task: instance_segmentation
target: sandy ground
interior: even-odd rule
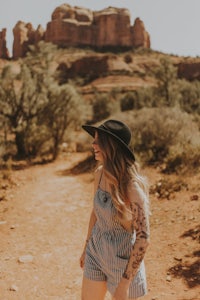
[[[6,200],[0,201],[0,300],[79,300],[82,276],[82,271],[79,266],[79,259],[85,238],[90,210],[92,206],[93,176],[90,172],[79,175],[67,174],[67,169],[82,158],[84,154],[67,154],[55,162],[45,165],[40,165],[13,171],[11,177],[13,183],[12,187],[6,190]],[[151,196],[151,244],[146,255],[146,265],[149,293],[142,300],[200,300],[200,251],[199,247],[200,237],[199,221],[200,217],[200,174],[192,175],[181,179],[187,182],[188,188],[184,188],[180,191],[172,193],[170,199],[157,197],[154,192]],[[164,175],[155,169],[146,169],[145,173],[149,178],[151,186],[165,177],[173,182],[181,178],[174,176]],[[110,299],[109,294],[105,299]]]

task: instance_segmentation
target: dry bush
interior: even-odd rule
[[[144,164],[162,164],[166,172],[182,171],[200,167],[200,134],[198,124],[194,119],[192,115],[182,111],[178,108],[168,108],[146,108],[139,110],[122,113],[116,117],[127,123],[130,127],[133,134],[132,145],[139,160]]]
[[[150,187],[150,194],[152,194],[156,196],[157,198],[162,199],[168,199],[168,200],[174,197],[174,195],[176,192],[180,192],[182,190],[188,190],[188,184],[181,180],[172,181],[166,178],[163,178]]]
[[[137,107],[137,103],[136,94],[133,92],[127,92],[120,100],[120,105],[121,111],[125,111],[134,109],[135,108],[139,108]]]
[[[131,54],[127,54],[124,56],[124,60],[127,64],[132,63],[133,59]]]
[[[189,113],[192,113],[200,115],[200,83],[199,81],[189,82],[183,79],[177,82],[178,89],[180,94],[179,98],[179,104],[181,108],[185,111]]]
[[[102,120],[110,116],[111,112],[111,109],[108,97],[106,94],[100,94],[96,93],[92,108],[93,108],[93,118],[91,122],[94,123]]]

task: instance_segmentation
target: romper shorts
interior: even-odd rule
[[[87,245],[84,267],[84,276],[89,279],[95,281],[106,281],[107,285],[107,290],[113,295],[121,279],[127,264],[134,244],[136,239],[136,233],[131,233],[125,230],[116,219],[116,210],[112,202],[112,199],[109,193],[104,191],[99,186],[94,198],[94,208],[97,220],[92,230],[91,236]],[[147,288],[144,261],[142,261],[138,271],[129,286],[129,299],[134,299],[143,296],[147,293]]]

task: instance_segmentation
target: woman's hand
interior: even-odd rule
[[[80,260],[80,267],[83,268],[84,267],[85,255],[85,248],[81,256],[79,262]]]
[[[119,288],[117,288],[114,294],[113,299],[114,300],[128,300],[128,290]]]
[[[128,300],[129,283],[130,282],[126,279],[122,278],[115,291],[113,298],[113,300]]]

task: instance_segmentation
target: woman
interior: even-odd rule
[[[115,120],[109,120],[98,127],[87,125],[82,126],[84,130],[88,132],[94,138],[93,147],[95,159],[101,163],[95,172],[95,179],[94,183],[95,187],[94,207],[91,213],[86,241],[83,252],[80,259],[80,265],[84,270],[82,288],[82,300],[104,300],[107,290],[112,294],[113,300],[120,300],[135,299],[146,294],[147,290],[144,263],[143,259],[149,242],[148,199],[147,185],[144,179],[139,173],[134,154],[129,147],[131,136],[130,129],[122,122]]]

